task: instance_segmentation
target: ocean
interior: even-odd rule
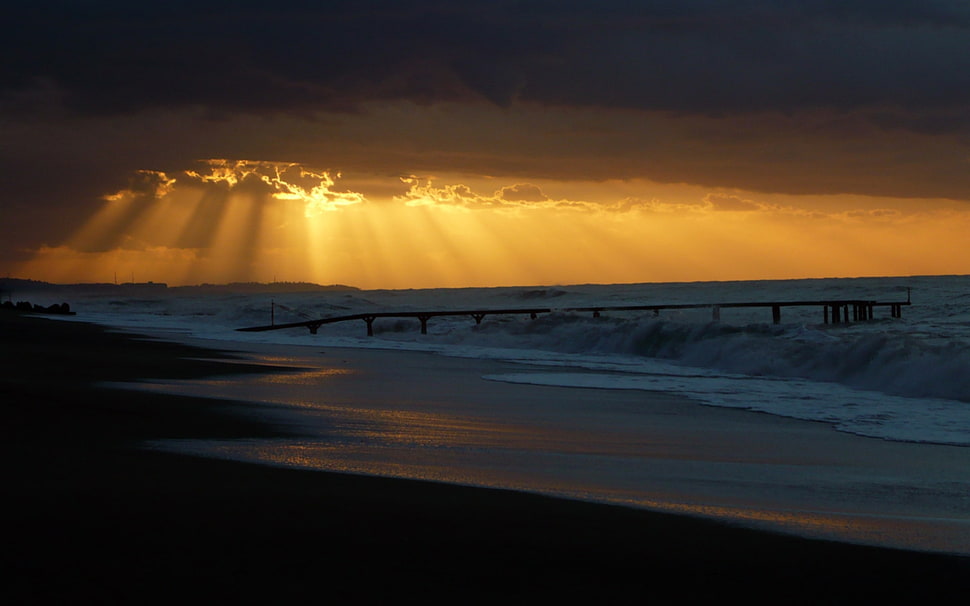
[[[703,403],[828,423],[840,431],[893,440],[970,446],[970,276],[914,277],[407,290],[349,290],[290,292],[278,285],[266,292],[235,292],[230,288],[180,288],[116,289],[109,293],[64,290],[57,297],[68,297],[79,319],[134,329],[169,332],[218,341],[425,351],[447,356],[500,359],[554,367],[566,365],[584,370],[571,373],[515,373],[489,379],[574,387],[657,390],[684,395]],[[850,299],[905,302],[909,296],[913,305],[902,308],[902,318],[892,318],[889,307],[876,307],[873,321],[825,324],[821,306],[782,308],[781,323],[773,324],[770,308],[724,308],[715,323],[710,309],[677,309],[654,312],[556,312],[565,308]],[[370,338],[363,320],[322,325],[315,336],[306,328],[241,333],[236,329],[371,312],[551,308],[552,312],[533,319],[527,314],[486,316],[479,325],[469,316],[431,317],[423,335],[417,318],[377,318]],[[34,296],[45,304],[60,301],[45,294]]]
[[[970,554],[970,409],[970,276],[903,277],[402,290],[312,289],[302,285],[171,288],[155,285],[15,293],[43,304],[69,301],[77,319],[234,349],[252,349],[263,362],[311,368],[288,379],[249,378],[140,385],[136,388],[249,400],[273,409],[272,419],[302,427],[310,438],[230,443],[183,441],[150,446],[266,463],[482,485],[713,516],[829,538]],[[677,414],[676,400],[734,414],[718,418],[734,432],[755,431],[731,425],[746,410],[752,419],[777,419],[770,429],[760,420],[749,449],[737,434],[726,438],[698,417],[674,455],[659,467],[651,456],[664,434],[658,424]],[[896,318],[889,307],[875,307],[872,320],[826,323],[822,306],[784,307],[776,324],[770,307],[729,307],[733,302],[844,300],[911,301]],[[367,313],[507,309],[521,313],[488,314],[478,323],[468,315],[430,317],[423,335],[418,318],[376,317],[370,337],[363,319],[321,325],[315,335],[303,327],[245,333],[237,329]],[[357,352],[402,382],[382,388],[362,381],[352,388],[359,398],[340,396],[339,377],[354,370],[333,365],[342,352]],[[812,422],[836,446],[796,445],[787,433],[789,420]],[[704,304],[704,307],[642,311],[573,311],[577,308]],[[661,417],[636,408],[659,394],[675,397]],[[735,450],[734,454],[698,454],[702,438]],[[470,370],[475,377],[446,387],[447,376]],[[504,398],[499,406],[475,392],[490,389]],[[892,519],[892,524],[871,525],[875,518]],[[710,306],[721,305],[717,321]],[[868,524],[845,522],[866,517]]]

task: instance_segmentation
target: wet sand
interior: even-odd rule
[[[669,392],[561,387],[491,380],[484,377],[573,377],[588,370],[396,350],[302,345],[281,345],[219,342],[223,346],[238,348],[253,362],[297,366],[300,371],[219,379],[126,385],[170,393],[272,404],[260,413],[307,432],[295,439],[162,443],[158,447],[243,461],[507,489],[705,517],[804,536],[898,548],[970,555],[970,448],[873,439],[836,431],[828,424],[701,404]],[[177,336],[181,342],[205,346],[214,342]]]
[[[144,450],[137,445],[155,439],[271,437],[284,432],[244,412],[253,408],[243,403],[105,388],[94,383],[148,378],[177,379],[266,371],[252,364],[219,361],[231,355],[111,332],[98,326],[1,313],[3,442],[8,471],[3,483],[8,525],[3,552],[6,604],[56,600],[142,603],[189,599],[245,602],[319,599],[363,603],[413,598],[434,601],[527,603],[565,599],[618,603],[636,601],[663,603],[732,597],[760,603],[843,603],[956,599],[970,587],[970,559],[783,536],[690,517],[495,490],[325,472],[284,469]]]

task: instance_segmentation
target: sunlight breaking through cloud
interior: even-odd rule
[[[333,190],[340,173],[335,177],[328,171],[313,171],[295,163],[283,163],[260,161],[212,159],[205,161],[209,173],[201,173],[197,171],[186,171],[186,175],[200,182],[225,184],[232,188],[254,181],[266,185],[266,192],[274,199],[302,201],[305,205],[305,215],[310,218],[324,212],[336,210],[343,207],[366,202],[366,198],[360,193],[350,191],[342,192]]]
[[[128,188],[112,194],[105,195],[104,200],[113,201],[139,196],[149,196],[156,199],[163,197],[172,192],[177,180],[168,177],[165,172],[149,170],[137,170],[130,180]]]
[[[37,248],[19,270],[25,275],[54,281],[107,280],[119,275],[177,284],[209,282],[289,280],[379,288],[658,281],[773,278],[794,273],[804,276],[829,275],[835,269],[857,275],[930,273],[932,266],[957,274],[970,260],[960,247],[940,244],[962,242],[970,225],[970,213],[958,205],[943,211],[900,199],[843,198],[822,209],[822,199],[700,188],[686,189],[646,182],[573,182],[506,180],[468,175],[355,177],[363,187],[340,186],[341,174],[288,162],[211,159],[183,171],[137,170],[126,188],[102,197],[101,206],[64,241]]]
[[[399,178],[410,187],[408,191],[393,199],[408,206],[444,206],[477,210],[488,209],[511,209],[526,208],[537,209],[560,208],[580,208],[594,209],[600,206],[582,201],[566,200],[554,200],[545,194],[539,186],[531,183],[518,183],[501,187],[490,194],[480,194],[465,184],[449,184],[436,186],[433,178],[423,178],[413,175]]]

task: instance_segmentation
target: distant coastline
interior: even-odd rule
[[[192,294],[219,293],[310,292],[359,291],[359,288],[340,284],[322,285],[306,282],[273,282],[269,283],[249,282],[234,282],[223,284],[213,284],[205,283],[196,285],[170,286],[164,283],[153,282],[95,283],[82,283],[58,284],[28,279],[12,278],[0,278],[0,298],[5,300],[19,293],[55,294],[61,292],[88,294],[102,294],[142,292],[168,292]]]

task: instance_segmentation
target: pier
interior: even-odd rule
[[[629,312],[643,311],[658,315],[664,310],[711,309],[712,321],[720,322],[722,309],[739,308],[771,308],[773,324],[780,324],[782,308],[795,307],[821,307],[823,324],[847,324],[851,322],[869,321],[875,318],[874,308],[888,307],[892,318],[902,318],[902,307],[911,305],[909,289],[907,289],[907,299],[903,301],[880,301],[857,299],[831,300],[811,300],[736,302],[685,304],[665,304],[547,308],[482,309],[460,310],[406,311],[368,312],[281,324],[276,324],[274,319],[270,325],[241,328],[236,330],[246,332],[255,332],[296,328],[307,328],[311,334],[316,334],[321,326],[332,323],[359,320],[365,321],[368,336],[374,336],[373,323],[379,318],[415,318],[419,320],[422,334],[427,334],[428,321],[433,318],[447,316],[465,316],[473,318],[478,326],[487,315],[525,315],[535,320],[539,315],[557,312],[591,313],[593,317],[599,317],[603,312],[616,311]]]

